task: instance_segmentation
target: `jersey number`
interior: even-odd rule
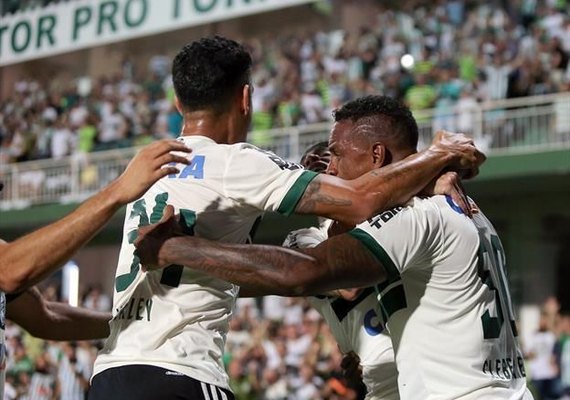
[[[168,199],[168,193],[160,193],[155,198],[155,204],[149,217],[146,211],[146,203],[144,199],[140,199],[134,203],[130,214],[129,219],[139,218],[139,222],[138,227],[140,227],[158,222],[161,218]],[[133,253],[133,259],[128,273],[120,275],[116,277],[115,286],[117,292],[125,291],[134,281],[140,269],[140,259]],[[183,266],[177,265],[172,265],[163,270],[160,283],[172,287],[178,287],[182,276]],[[193,228],[196,219],[196,215],[194,211],[184,209],[180,209],[180,219],[183,229],[186,234],[193,235]],[[130,244],[134,243],[137,237],[137,228],[127,233],[127,239]]]
[[[497,316],[493,318],[487,309],[481,318],[483,327],[484,339],[495,339],[499,337],[505,318],[508,318],[509,324],[514,336],[518,336],[518,334],[515,323],[511,301],[507,288],[506,276],[504,268],[505,262],[505,256],[503,248],[497,235],[490,235],[490,242],[485,236],[481,235],[478,259],[478,274],[484,284],[488,286],[490,290],[494,292],[495,298],[495,303]]]

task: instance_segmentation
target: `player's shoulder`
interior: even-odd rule
[[[438,226],[442,219],[441,215],[443,210],[450,207],[443,196],[421,197],[415,196],[407,203],[381,212],[358,225],[359,229],[376,231],[379,230],[406,230],[413,226],[434,228]]]
[[[263,149],[249,143],[237,143],[232,145],[231,146],[230,151],[235,160],[239,160],[243,162],[245,159],[249,163],[254,163],[265,164],[268,166],[274,165],[278,167],[282,170],[299,170],[304,168],[299,164],[288,161],[269,150]]]

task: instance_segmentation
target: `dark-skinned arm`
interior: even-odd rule
[[[40,281],[62,266],[77,250],[87,242],[101,229],[120,207],[138,198],[159,179],[167,175],[178,172],[177,168],[164,165],[174,162],[188,164],[188,158],[169,153],[173,151],[190,152],[184,144],[174,140],[164,140],[152,144],[142,149],[132,160],[122,175],[71,213],[62,219],[10,243],[0,243],[0,290],[9,293],[21,291]]]
[[[73,307],[64,303],[45,301],[36,287],[27,290],[7,305],[7,318],[18,324],[35,337],[50,340],[83,340],[105,338],[110,334],[109,322],[112,317],[110,313],[94,311],[89,309]]]
[[[172,237],[178,225],[172,206],[167,206],[162,219],[159,223],[140,228],[135,244],[141,263],[146,270],[161,268],[174,264],[187,266],[193,269],[240,286],[252,293],[259,295],[273,294],[287,296],[302,296],[313,295],[341,288],[367,287],[384,280],[386,275],[384,267],[365,246],[347,233],[330,238],[314,248],[298,251],[276,246],[225,244],[188,236]]]
[[[468,171],[470,176],[475,175],[480,164],[485,160],[485,156],[476,149],[472,140],[461,134],[454,134],[441,131],[436,134],[434,142],[427,150],[410,156],[403,160],[371,171],[354,180],[345,180],[332,176],[320,174],[309,183],[303,195],[296,206],[295,212],[302,214],[313,214],[330,218],[348,225],[356,225],[380,212],[405,203],[415,195],[420,192],[437,176],[445,169]]]

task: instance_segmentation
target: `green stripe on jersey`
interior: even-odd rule
[[[382,247],[370,234],[359,228],[356,228],[347,233],[361,242],[364,246],[370,250],[373,254],[382,264],[386,270],[387,274],[387,278],[386,282],[394,282],[400,278],[400,274],[394,263],[390,257]]]
[[[388,321],[391,316],[397,311],[406,308],[407,304],[405,292],[400,274],[394,262],[383,248],[370,234],[359,228],[356,228],[347,233],[358,240],[375,256],[385,269],[387,274],[387,279],[383,282],[375,286],[382,312],[384,321]]]
[[[288,216],[294,212],[299,201],[302,197],[306,189],[309,184],[318,174],[312,171],[303,171],[302,173],[296,181],[292,186],[284,197],[277,211],[282,214]]]

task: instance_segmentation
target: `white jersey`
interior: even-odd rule
[[[504,267],[505,257],[500,241],[490,222],[479,212],[471,221],[448,197],[436,196],[428,199],[415,198],[405,207],[399,207],[383,213],[360,224],[350,234],[359,240],[381,261],[387,272],[387,280],[376,287],[377,296],[393,342],[399,374],[398,380],[400,395],[403,399],[468,399],[487,400],[508,399],[533,399],[526,387],[524,361],[519,347],[514,319]]]
[[[366,400],[399,400],[397,381],[398,375],[394,358],[391,339],[386,330],[379,304],[376,298],[376,291],[372,288],[367,288],[353,301],[348,301],[341,298],[323,296],[309,297],[309,302],[323,317],[327,322],[342,352],[347,353],[352,351],[359,356],[363,374],[363,381],[367,389]],[[297,230],[290,233],[284,242],[284,246],[294,248],[307,248],[316,246],[327,238],[328,224],[321,224],[320,228],[314,227]]]
[[[166,204],[172,205],[181,217],[183,227],[187,233],[213,240],[232,243],[245,243],[254,222],[265,210],[276,211],[286,214],[293,212],[307,185],[316,174],[248,144],[221,145],[206,137],[192,136],[179,138],[192,149],[190,166],[183,166],[181,173],[161,179],[140,199],[127,206],[122,243],[116,275],[111,333],[95,362],[94,375],[109,368],[135,364],[153,365],[181,373],[206,383],[229,389],[228,378],[222,362],[222,356],[232,311],[239,288],[232,284],[180,266],[171,266],[163,270],[142,273],[133,243],[138,226],[158,222]]]

